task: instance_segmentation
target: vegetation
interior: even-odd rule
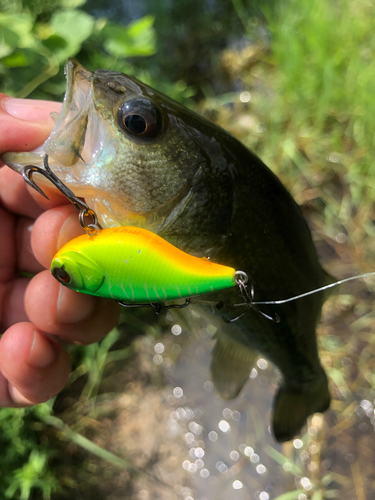
[[[3,92],[23,97],[61,99],[66,85],[61,71],[66,57],[74,56],[91,69],[102,67],[128,72],[208,116],[238,137],[265,161],[282,179],[303,208],[311,226],[323,264],[329,272],[339,278],[370,271],[373,260],[375,165],[374,157],[375,103],[375,6],[369,0],[288,0],[265,6],[262,13],[253,4],[240,0],[212,2],[216,10],[204,2],[141,2],[144,16],[123,25],[114,21],[122,13],[112,12],[105,18],[99,2],[79,0],[0,0],[0,87]],[[120,407],[121,390],[128,383],[133,387],[164,386],[161,373],[150,360],[168,322],[152,328],[141,316],[131,326],[131,338],[125,337],[121,325],[99,344],[72,351],[76,367],[69,386],[55,401],[26,410],[1,409],[0,497],[18,499],[107,498],[108,485],[119,481],[128,498],[136,498],[130,477],[145,477],[145,473],[126,456],[109,452],[99,434]],[[319,333],[322,361],[329,375],[334,399],[331,412],[311,418],[307,432],[300,443],[262,447],[270,467],[290,485],[277,500],[366,499],[374,489],[374,433],[375,363],[373,298],[374,286],[371,282],[346,285],[326,303]],[[171,364],[179,352],[167,335],[162,341],[170,344]],[[142,341],[131,342],[138,333],[147,334]],[[263,420],[253,418],[254,426],[264,427]],[[166,50],[174,36],[176,41],[171,51]],[[250,463],[249,456],[242,452],[242,459]],[[262,498],[277,498],[270,493]]]

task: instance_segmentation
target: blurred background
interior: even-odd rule
[[[277,375],[267,361],[260,357],[240,398],[225,403],[215,393],[208,371],[215,327],[196,317],[194,329],[188,329],[168,313],[157,320],[142,313],[123,316],[121,324],[100,343],[86,347],[70,347],[75,366],[68,387],[54,400],[27,410],[0,409],[0,497],[14,499],[175,500],[317,500],[328,499],[363,500],[375,498],[374,414],[375,380],[374,280],[343,284],[325,304],[318,335],[322,363],[329,377],[333,400],[330,411],[310,418],[303,436],[281,446],[274,441],[268,428]],[[64,60],[72,55],[90,70],[103,68],[126,72],[163,92],[225,128],[255,151],[286,185],[302,208],[312,231],[323,267],[338,279],[373,270],[375,247],[375,155],[375,3],[370,0],[157,0],[121,0],[0,0],[0,90],[13,96],[62,101],[65,89]]]

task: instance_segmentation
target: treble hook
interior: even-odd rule
[[[280,319],[279,315],[275,312],[275,317],[270,316],[257,308],[253,302],[254,296],[254,287],[251,283],[250,296],[246,284],[248,280],[247,274],[241,271],[237,271],[235,276],[235,280],[239,288],[240,294],[246,303],[244,305],[248,307],[244,312],[234,318],[230,319],[223,317],[224,323],[232,323],[238,320],[244,316],[251,308],[263,316],[267,319],[276,323],[280,323]]]
[[[79,212],[82,210],[90,210],[88,206],[81,200],[75,196],[73,192],[54,174],[49,166],[48,161],[48,155],[46,154],[43,160],[44,165],[44,169],[33,165],[28,165],[24,167],[22,171],[22,175],[26,183],[28,184],[43,196],[47,199],[49,199],[48,197],[36,183],[33,179],[33,174],[38,173],[42,175],[46,178],[76,207]]]
[[[76,208],[79,213],[79,220],[81,225],[89,234],[98,233],[100,229],[97,216],[94,210],[93,210],[83,201],[74,194],[52,171],[48,163],[48,155],[46,154],[43,159],[44,169],[33,165],[27,165],[22,170],[22,175],[26,183],[47,199],[50,199],[35,182],[33,178],[33,174],[36,173],[40,174],[50,181]],[[85,217],[92,217],[92,224],[86,224],[85,222]]]
[[[125,308],[131,308],[148,307],[152,307],[157,311],[155,311],[157,315],[162,311],[174,308],[181,309],[186,307],[190,304],[190,300],[188,297],[183,304],[175,304],[165,305],[162,303],[148,303],[136,304],[126,303],[121,301],[117,301],[119,305]]]

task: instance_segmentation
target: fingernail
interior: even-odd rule
[[[78,323],[88,318],[93,314],[95,306],[95,302],[94,298],[88,295],[78,293],[67,288],[60,284],[60,290],[57,304],[56,321],[61,324],[69,324]]]
[[[50,341],[48,341],[46,337],[39,333],[34,330],[34,335],[27,362],[31,367],[38,368],[46,368],[52,366],[56,359],[57,354],[53,346]]]
[[[51,120],[50,115],[52,111],[60,112],[61,106],[57,102],[54,110],[54,105],[49,101],[29,99],[8,98],[3,100],[3,106],[8,114],[16,118],[28,121],[44,121]]]

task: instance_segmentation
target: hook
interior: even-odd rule
[[[71,201],[78,211],[84,210],[89,208],[87,205],[74,195],[74,194],[52,171],[48,163],[48,155],[45,155],[43,161],[44,165],[44,169],[36,166],[30,165],[25,166],[22,171],[23,177],[27,184],[28,184],[48,200],[49,198],[35,182],[33,178],[33,174],[37,173],[42,175],[50,181],[69,201]]]
[[[52,171],[48,163],[48,155],[46,154],[43,159],[44,169],[33,165],[27,165],[22,170],[22,175],[26,183],[47,199],[49,198],[35,182],[33,178],[33,174],[36,173],[40,174],[50,181],[74,206],[79,212],[79,220],[81,225],[90,235],[99,233],[100,228],[97,216],[94,210],[93,210],[83,201],[74,194]],[[86,224],[85,217],[92,217],[92,224]]]
[[[223,317],[224,323],[232,323],[242,318],[251,308],[257,312],[267,319],[276,323],[280,323],[280,317],[276,312],[274,317],[269,315],[258,309],[255,305],[253,301],[254,297],[254,287],[251,282],[250,289],[250,296],[246,284],[248,280],[248,275],[241,271],[236,271],[235,278],[237,285],[238,285],[240,294],[244,300],[244,305],[248,307],[244,312],[235,317],[230,319]]]
[[[131,308],[148,307],[152,307],[157,311],[155,311],[157,315],[163,310],[165,310],[175,308],[181,309],[187,307],[190,303],[190,299],[185,299],[185,302],[182,304],[175,304],[167,305],[167,306],[161,303],[151,303],[133,304],[125,303],[121,301],[117,301],[119,305],[125,308]]]

